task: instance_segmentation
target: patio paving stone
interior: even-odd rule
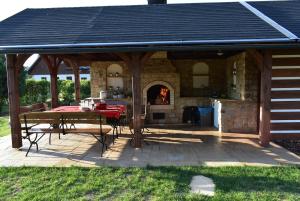
[[[300,157],[273,143],[267,148],[261,147],[258,142],[258,136],[251,134],[225,133],[221,134],[213,130],[207,131],[192,127],[193,128],[170,129],[172,128],[150,128],[151,133],[146,134],[146,141],[140,149],[133,148],[130,143],[131,136],[128,129],[124,130],[122,135],[116,140],[115,145],[111,143],[109,148],[100,158],[101,147],[97,141],[90,135],[69,135],[63,136],[59,140],[57,135],[53,135],[51,145],[48,144],[48,136],[42,139],[39,145],[39,153],[34,146],[27,157],[24,156],[30,143],[24,140],[22,149],[12,149],[10,136],[0,138],[0,166],[64,166],[62,167],[77,166],[91,167],[100,166],[114,166],[129,167],[131,166],[144,167],[148,165],[155,166],[183,166],[188,165],[197,166],[201,165],[210,166],[230,166],[253,165],[268,166],[292,164],[293,165],[300,165]],[[112,141],[111,137],[108,142]]]

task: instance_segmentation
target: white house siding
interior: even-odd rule
[[[32,75],[32,79],[39,81],[43,79],[44,78],[46,78],[46,80],[50,81],[50,75]],[[75,79],[73,74],[65,74],[63,75],[58,75],[59,80],[67,80],[67,77],[72,77],[73,82]],[[86,78],[86,80],[90,80],[90,74],[81,74],[80,77],[81,81],[84,78]]]

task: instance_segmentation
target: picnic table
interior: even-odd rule
[[[122,113],[123,114],[125,111],[125,106],[121,105],[108,105],[106,109],[105,110],[101,110],[95,109],[90,111],[92,112],[96,112],[104,116],[109,119],[120,119]],[[62,106],[55,108],[50,111],[52,112],[84,112],[86,111],[81,110],[80,106]]]
[[[103,116],[106,117],[107,121],[107,122],[113,129],[113,138],[115,138],[115,133],[117,139],[120,133],[121,135],[121,117],[124,112],[125,112],[126,108],[124,105],[108,105],[105,107],[107,108],[102,110],[96,109],[88,111],[83,111],[80,106],[62,106],[55,108],[52,109],[51,112],[94,112],[98,113]]]

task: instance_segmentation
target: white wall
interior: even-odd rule
[[[49,80],[50,82],[50,75],[34,75],[33,74],[32,79],[39,81],[43,79],[41,78],[46,78],[48,82]],[[74,80],[75,79],[73,74],[65,74],[63,75],[58,75],[60,81],[61,80],[67,80],[67,77],[72,77],[73,82]],[[81,79],[85,77],[88,79],[86,80],[90,80],[90,74],[82,74],[80,75],[80,79]]]

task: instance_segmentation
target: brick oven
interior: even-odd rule
[[[175,106],[176,101],[175,99],[176,95],[179,99],[180,89],[180,79],[179,74],[175,73],[167,74],[152,73],[150,74],[143,74],[143,103],[148,106],[149,110],[148,113],[148,117],[149,123],[170,123],[174,122],[174,115],[176,107]]]

